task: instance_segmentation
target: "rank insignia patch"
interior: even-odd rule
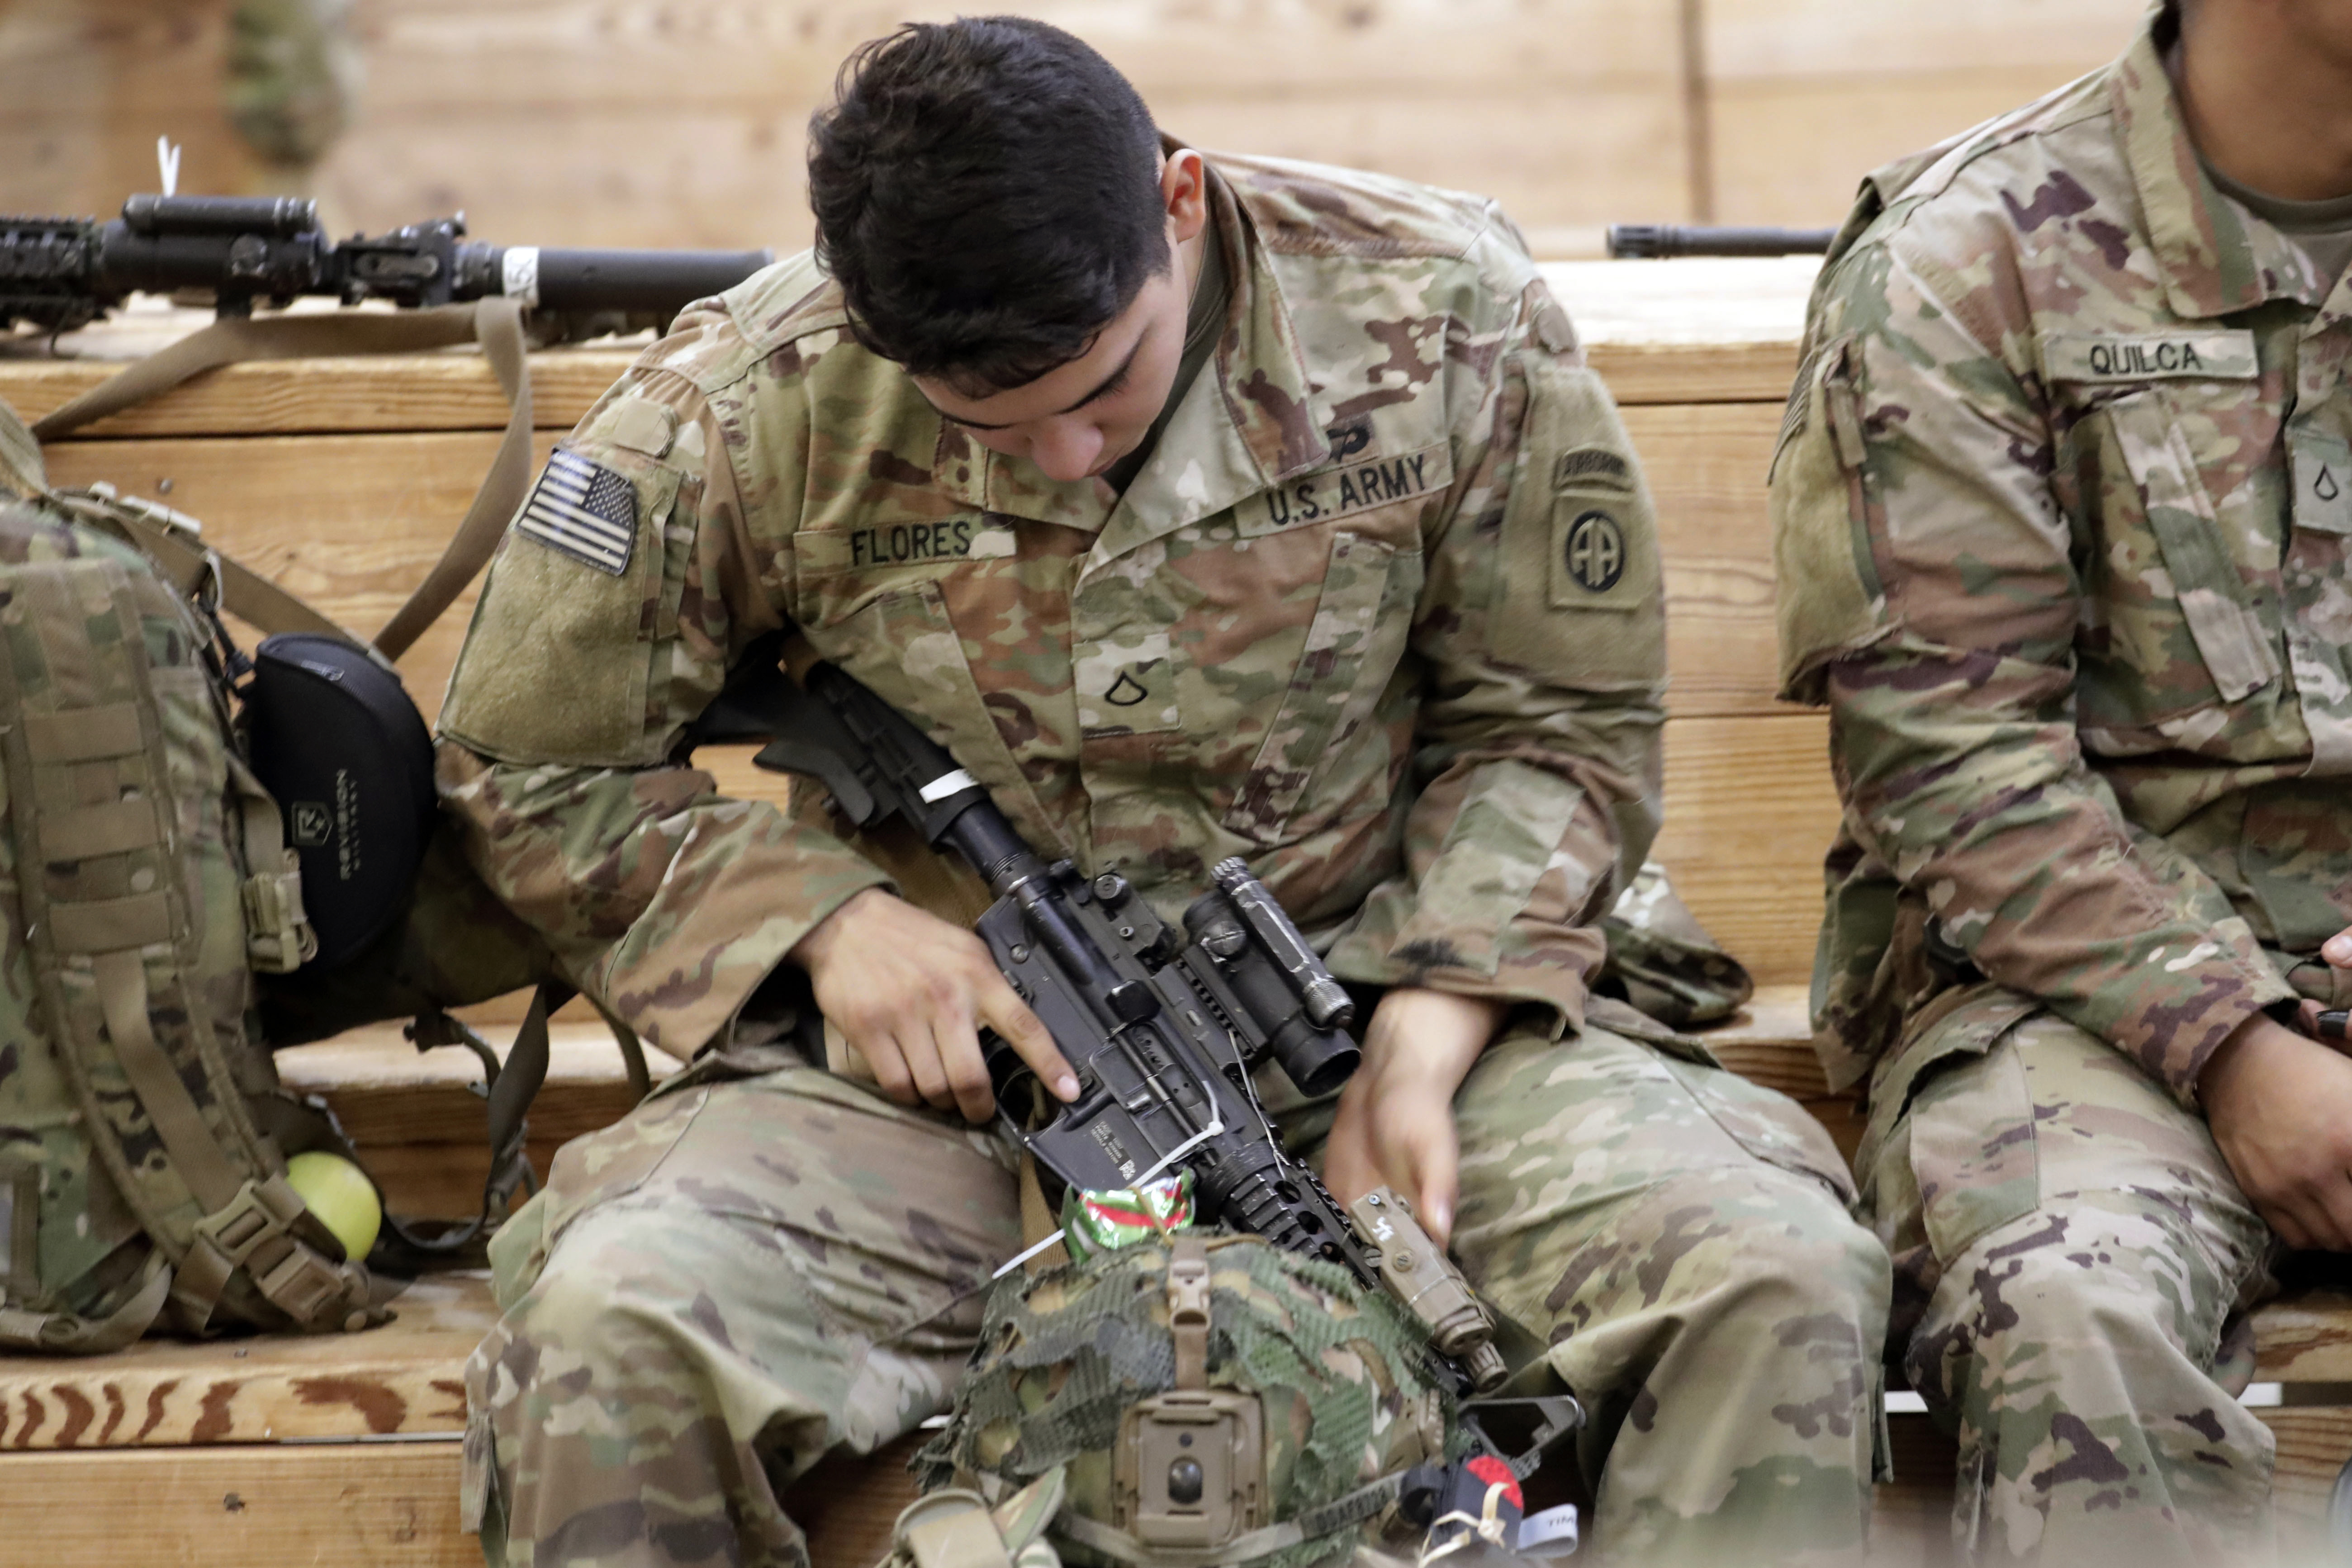
[[[515,525],[519,531],[599,571],[617,577],[625,574],[632,557],[637,530],[635,489],[620,473],[559,447],[552,453]]]

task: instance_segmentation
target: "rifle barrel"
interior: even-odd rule
[[[558,311],[608,310],[674,313],[694,300],[723,292],[775,259],[770,251],[585,249],[541,247],[534,252],[535,301],[539,307]],[[528,247],[503,247],[498,257],[499,277],[510,282],[522,268],[517,256]],[[493,292],[517,292],[511,286]]]
[[[1836,233],[1834,229],[1661,225],[1612,225],[1608,230],[1608,252],[1611,258],[1664,258],[1699,257],[1772,257],[1826,253]]]

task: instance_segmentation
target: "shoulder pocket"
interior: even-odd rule
[[[1792,389],[1769,472],[1782,694],[1818,701],[1811,674],[1825,658],[1868,639],[1882,625],[1880,589],[1869,545],[1859,393],[1851,372],[1854,340],[1846,336],[1818,347],[1804,361]]]
[[[682,479],[679,470],[628,451],[604,447],[593,460],[560,447],[499,546],[451,682],[440,725],[445,733],[487,754],[512,761],[636,766],[657,761],[663,736],[647,729],[646,712],[652,644],[673,618],[680,577],[668,570],[667,528]]]
[[[2222,535],[2215,507],[2180,425],[2160,393],[2136,393],[2109,405],[2109,419],[2142,502],[2147,528],[2160,550],[2164,569],[2200,659],[2222,700],[2239,701],[2279,679],[2281,669],[2276,641],[2253,606],[2248,585]],[[2110,519],[2111,532],[2128,520]]]
[[[1522,363],[1529,394],[1517,472],[1507,504],[1488,624],[1488,651],[1496,660],[1570,681],[1646,682],[1664,679],[1662,569],[1653,505],[1613,404],[1596,375],[1588,370],[1530,355]]]

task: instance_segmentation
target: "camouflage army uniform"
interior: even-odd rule
[[[2352,542],[2351,292],[2203,176],[2151,32],[2111,68],[1874,179],[1822,279],[1773,480],[1786,695],[1829,707],[1845,828],[1832,855],[1815,1000],[1824,1059],[1840,1085],[1869,1079],[1871,1121],[1856,1167],[1897,1271],[1896,1333],[1912,1379],[1956,1421],[1961,1447],[1955,1531],[1984,1553],[2180,1563],[2265,1539],[2273,1441],[2232,1396],[2251,1373],[2242,1312],[2267,1289],[2268,1233],[2234,1183],[2198,1110],[2197,1076],[2213,1049],[2256,1012],[2332,989],[2317,944],[2352,921],[2352,693],[2347,549]]]
[[[723,800],[672,752],[746,642],[791,620],[818,649],[931,728],[1041,849],[1123,874],[1172,920],[1222,856],[1244,854],[1349,980],[1439,987],[1519,1005],[1456,1101],[1466,1148],[1456,1242],[1472,1272],[1618,1432],[1598,1523],[1604,1538],[1697,1553],[1728,1540],[1766,1554],[1853,1549],[1865,1521],[1885,1255],[1853,1220],[1835,1153],[1796,1108],[1698,1060],[1585,1024],[1584,977],[1602,958],[1592,923],[1654,832],[1662,679],[1660,568],[1649,501],[1614,411],[1508,223],[1486,202],[1297,163],[1219,159],[1211,211],[1233,289],[1224,338],[1123,498],[1090,481],[1058,485],[970,441],[845,331],[840,297],[803,257],[686,314],[568,441],[635,498],[626,558],[587,565],[517,521],[495,563],[444,714],[443,785],[485,875],[618,1015],[698,1067],[614,1129],[573,1144],[498,1249],[506,1321],[472,1362],[471,1508],[493,1555],[518,1562],[801,1561],[774,1489],[836,1445],[868,1451],[946,1405],[972,1338],[991,1270],[1020,1243],[1011,1158],[995,1133],[892,1105],[736,1027],[745,999],[813,925],[884,874],[805,813]]]

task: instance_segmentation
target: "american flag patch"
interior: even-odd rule
[[[614,576],[625,575],[632,557],[637,530],[635,489],[620,473],[559,447],[554,450],[515,524],[518,531],[595,569]]]

